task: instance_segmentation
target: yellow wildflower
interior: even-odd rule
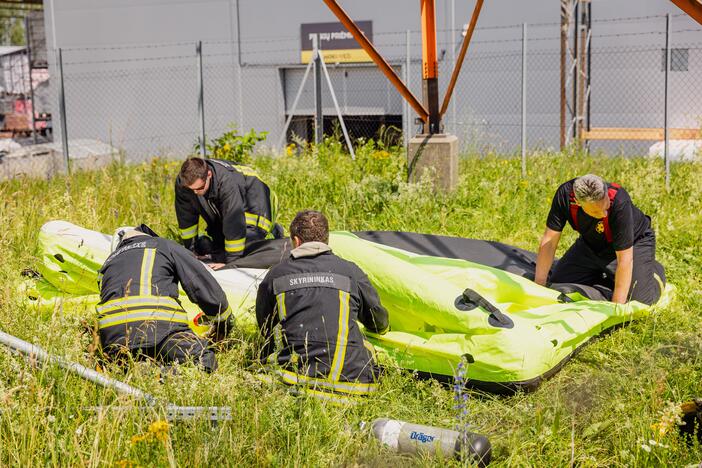
[[[131,442],[133,446],[141,442],[150,442],[155,439],[160,441],[164,441],[168,440],[170,426],[168,422],[164,420],[159,420],[150,424],[146,433],[135,435],[131,437]]]
[[[683,423],[681,417],[683,412],[682,411],[681,406],[673,402],[668,402],[662,412],[661,418],[658,422],[651,425],[651,428],[655,431],[658,438],[661,438],[668,434],[671,430]]]
[[[164,420],[160,420],[154,422],[149,425],[148,432],[156,437],[157,440],[163,441],[168,439],[169,435],[169,430],[170,426],[168,422]]]
[[[135,445],[141,442],[151,439],[152,435],[153,434],[146,433],[145,434],[141,434],[135,435],[131,437],[131,445]]]

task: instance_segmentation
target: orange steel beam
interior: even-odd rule
[[[439,110],[438,64],[436,50],[436,41],[435,0],[420,0],[422,43],[422,75],[423,79],[422,84],[424,106],[428,111],[429,114],[428,121],[425,121],[424,130],[424,134],[436,134],[442,132],[441,123],[441,116]]]
[[[702,24],[702,0],[670,0],[678,7],[700,24]]]
[[[417,113],[423,121],[427,121],[429,116],[428,112],[422,104],[413,94],[397,75],[393,69],[377,51],[371,43],[348,15],[335,0],[322,0],[354,37],[357,41],[410,105]]]
[[[422,43],[423,79],[430,79],[438,77],[438,67],[436,49],[435,0],[421,0],[421,21]]]
[[[476,4],[474,8],[471,20],[466,30],[459,55],[456,63],[445,95],[443,101],[440,113],[443,116],[447,109],[456,83],[462,67],[463,62],[479,17],[484,1],[485,0],[477,0]]]

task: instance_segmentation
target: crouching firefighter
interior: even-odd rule
[[[148,227],[142,224],[139,228],[121,228],[113,237],[113,250],[100,270],[98,278],[101,300],[97,306],[99,337],[103,352],[107,357],[121,362],[130,355],[136,359],[151,358],[167,366],[175,362],[182,363],[191,360],[207,372],[213,372],[217,366],[215,355],[207,340],[196,335],[189,326],[188,316],[178,300],[180,283],[191,301],[200,307],[207,322],[211,322],[213,327],[211,334],[215,341],[224,338],[233,326],[232,311],[223,290],[203,264],[183,247],[171,241],[157,237]]]
[[[256,305],[257,321],[266,343],[262,355],[280,380],[297,391],[335,402],[352,402],[354,396],[372,393],[377,387],[378,369],[374,363],[373,348],[364,340],[357,319],[372,333],[384,334],[388,328],[388,314],[381,304],[377,293],[362,270],[356,265],[333,254],[328,244],[328,222],[322,213],[315,211],[304,211],[297,214],[290,227],[290,234],[294,247],[289,258],[272,268],[259,287]]]
[[[270,238],[279,238],[283,235],[281,227],[275,224],[275,196],[252,169],[226,161],[212,159],[190,158],[183,163],[175,184],[175,210],[182,240],[186,248],[192,250],[200,257],[210,256],[212,268],[217,269],[244,256],[246,246],[255,241]],[[198,221],[201,216],[207,224],[207,236],[198,236]]]

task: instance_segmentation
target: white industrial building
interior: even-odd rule
[[[302,60],[305,30],[338,21],[321,0],[46,0],[44,7],[51,76],[58,76],[55,50],[61,48],[69,139],[92,137],[125,149],[131,159],[163,154],[182,155],[188,152],[199,135],[197,41],[203,42],[203,66],[205,125],[208,137],[223,132],[230,122],[242,128],[269,132],[268,144],[277,142],[306,67]],[[515,150],[520,145],[522,23],[527,23],[527,132],[530,149],[559,147],[561,95],[560,77],[560,0],[486,0],[451,106],[444,119],[446,129],[460,136],[464,148]],[[599,127],[663,127],[665,14],[672,14],[673,70],[670,74],[670,124],[680,128],[698,127],[702,109],[702,27],[666,0],[591,0],[592,30],[590,73],[590,123]],[[415,134],[414,114],[406,109],[399,94],[372,63],[329,63],[334,88],[352,135],[369,137],[381,124],[392,125]],[[411,90],[421,98],[421,57],[419,1],[390,0],[344,0],[339,2],[353,18],[370,24],[372,42],[401,75],[408,73]],[[475,1],[437,0],[437,23],[442,91],[450,73]],[[309,136],[314,106],[311,80],[300,101],[292,130],[304,138]],[[329,123],[335,114],[330,94],[325,90],[323,97],[324,112]],[[653,143],[649,141],[627,147],[639,151]],[[54,112],[55,129],[59,127],[58,111]],[[624,147],[624,143],[611,142],[608,147]],[[407,51],[411,60],[407,70]]]

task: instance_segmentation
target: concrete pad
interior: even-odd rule
[[[60,143],[43,144],[27,146],[10,152],[0,157],[0,180],[6,180],[18,177],[41,178],[48,178],[65,172],[65,159],[63,155],[63,149]],[[99,169],[108,165],[119,157],[119,151],[112,146],[96,140],[78,139],[69,141],[69,151],[72,171]]]
[[[408,166],[409,180],[415,182],[421,179],[422,175],[426,172],[430,173],[435,191],[450,192],[458,185],[458,139],[455,135],[445,134],[436,134],[434,135],[418,135],[410,139],[408,150]]]

